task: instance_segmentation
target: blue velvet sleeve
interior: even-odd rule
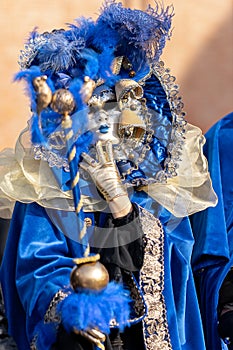
[[[218,196],[218,203],[216,207],[207,209],[203,212],[197,213],[191,217],[192,226],[195,238],[195,242],[192,257],[192,264],[200,297],[200,307],[202,314],[203,326],[206,339],[207,348],[213,350],[219,350],[227,347],[220,339],[217,328],[218,320],[217,310],[218,304],[219,290],[224,279],[229,269],[233,264],[233,177],[231,176],[233,160],[233,151],[232,153],[233,141],[232,135],[233,129],[233,112],[217,122],[206,134],[206,144],[204,148],[204,153],[208,160],[209,168],[214,189]]]
[[[27,207],[19,239],[17,260],[16,279],[16,286],[19,297],[26,314],[27,335],[30,342],[34,334],[34,328],[43,318],[50,303],[56,292],[61,289],[68,288],[71,269],[74,265],[69,253],[70,248],[65,236],[52,224],[44,209],[36,204],[30,204]]]

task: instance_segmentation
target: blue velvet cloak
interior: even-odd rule
[[[80,248],[79,244],[66,236],[52,222],[45,209],[35,203],[27,204],[17,203],[12,220],[1,271],[1,281],[5,298],[7,317],[9,321],[9,332],[16,340],[20,350],[29,350],[29,345],[35,331],[35,327],[43,317],[55,293],[69,285],[70,272],[73,267],[72,258],[80,256]],[[148,205],[148,197],[139,192],[133,199],[139,204],[159,217],[163,225],[165,234],[164,241],[164,297],[166,306],[167,318],[172,348],[176,350],[204,350],[205,348],[201,321],[190,261],[194,241],[188,218],[178,219],[162,208],[156,209],[152,200]],[[54,332],[45,324],[45,332],[51,332],[50,336],[55,336]],[[88,212],[88,217],[95,214]]]
[[[217,330],[217,310],[219,290],[225,276],[229,269],[233,264],[233,179],[232,175],[233,163],[233,112],[216,123],[206,134],[206,144],[204,147],[204,153],[207,158],[209,163],[209,167],[214,189],[218,196],[218,202],[217,206],[213,208],[209,208],[202,212],[196,214],[191,218],[194,235],[196,242],[194,246],[192,261],[193,269],[195,273],[200,296],[200,304],[206,341],[207,350],[218,350],[227,348],[223,341],[219,338]]]

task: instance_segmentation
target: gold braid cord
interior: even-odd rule
[[[172,348],[168,326],[166,306],[162,292],[164,288],[164,232],[161,224],[159,220],[155,218],[152,214],[141,208],[140,211],[140,217],[142,224],[143,231],[144,231],[146,243],[144,259],[144,263],[140,273],[140,285],[143,291],[144,297],[147,307],[147,315],[143,322],[144,341],[145,341],[146,350],[171,350]]]

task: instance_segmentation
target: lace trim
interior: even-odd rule
[[[183,109],[184,107],[181,96],[179,96],[179,87],[176,83],[176,78],[170,74],[170,69],[164,67],[164,61],[160,61],[154,63],[151,68],[150,72],[138,83],[142,85],[146,84],[146,80],[150,78],[154,74],[159,80],[166,94],[168,102],[169,103],[172,116],[172,128],[170,138],[168,142],[168,155],[164,163],[164,170],[159,171],[156,175],[156,182],[166,183],[167,179],[177,176],[177,169],[181,160],[181,155],[183,147],[185,140],[186,128],[187,122],[185,118],[186,114]]]
[[[64,291],[59,290],[54,296],[52,300],[49,305],[49,306],[44,317],[44,323],[48,323],[53,322],[60,323],[61,320],[59,315],[58,315],[56,311],[58,303],[65,299],[68,295],[69,294],[62,292]]]
[[[140,216],[142,223],[143,232],[145,233],[145,239],[146,243],[143,267],[140,272],[140,285],[144,293],[144,297],[147,307],[147,316],[144,318],[143,323],[144,341],[146,346],[146,350],[171,350],[172,348],[168,326],[166,307],[162,292],[164,288],[164,258],[163,260],[164,252],[163,248],[164,242],[164,233],[160,221],[147,211],[141,208],[140,212]]]
[[[70,171],[68,161],[66,158],[59,155],[52,151],[47,149],[43,146],[39,145],[35,145],[33,149],[34,155],[34,159],[36,160],[40,160],[47,161],[50,168],[51,167],[63,168],[65,170],[64,171],[68,172]]]

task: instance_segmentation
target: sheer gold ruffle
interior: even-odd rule
[[[203,146],[205,143],[205,138],[199,128],[187,123],[185,136],[185,140],[180,158],[182,159],[177,162],[178,166],[177,171],[177,176],[168,179],[166,183],[155,183],[141,189],[145,191],[160,204],[170,211],[173,214],[178,217],[182,217],[193,214],[208,207],[215,206],[217,203],[217,197],[213,189],[212,184],[208,170],[208,164],[203,152]]]
[[[29,140],[29,134],[26,128],[21,134],[16,144],[15,150],[11,149],[5,149],[0,154],[0,216],[6,218],[10,218],[14,207],[15,201],[20,201],[25,203],[36,202],[42,206],[48,208],[67,210],[73,210],[73,200],[71,191],[62,191],[59,186],[55,178],[51,169],[46,161],[33,159],[33,152]],[[186,128],[186,138],[182,152],[181,159],[178,163],[177,176],[173,178],[168,179],[166,183],[154,183],[142,188],[150,196],[177,217],[182,217],[202,210],[210,206],[215,206],[217,202],[217,198],[212,186],[211,180],[209,174],[207,161],[203,154],[203,147],[205,139],[199,128],[188,124]],[[106,204],[102,202],[83,195],[84,211],[103,210]]]
[[[0,216],[6,218],[10,218],[14,207],[15,201],[19,201],[25,203],[36,202],[42,206],[52,208],[70,210],[73,208],[73,202],[71,192],[65,192],[60,189],[51,169],[46,161],[40,160],[40,161],[33,159],[33,152],[29,140],[29,134],[26,128],[21,134],[16,144],[15,149],[4,149],[0,154]]]

